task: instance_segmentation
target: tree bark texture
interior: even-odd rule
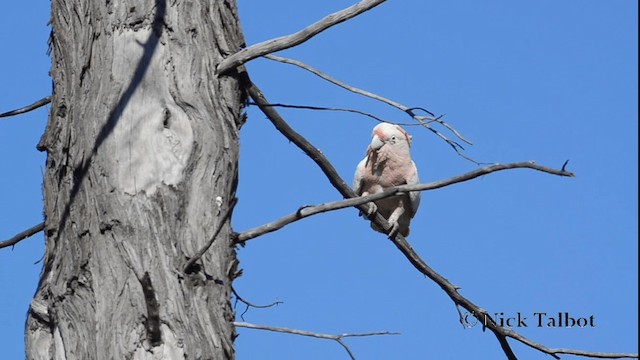
[[[234,0],[108,0],[104,1],[52,0],[51,35],[53,94],[48,124],[38,148],[48,152],[44,188],[46,250],[40,282],[29,311],[26,327],[27,358],[37,359],[234,359],[234,314],[230,303],[231,283],[237,272],[236,256],[230,240],[231,228],[227,220],[210,250],[185,273],[181,270],[185,262],[208,241],[235,195],[237,179],[238,143],[245,93],[235,74],[218,78],[215,74],[216,65],[225,57],[245,46]]]

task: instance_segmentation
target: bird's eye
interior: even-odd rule
[[[392,135],[390,139],[393,141],[396,141],[397,139],[398,138],[394,135],[393,137]]]

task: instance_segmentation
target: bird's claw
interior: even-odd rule
[[[373,215],[377,212],[377,205],[374,203],[370,203],[369,209],[367,214],[369,217]]]
[[[390,239],[395,237],[399,230],[399,225],[397,221],[393,221],[395,222],[389,222],[390,226],[390,230],[388,234],[388,238]]]
[[[372,202],[367,204],[369,205],[367,211],[363,213],[361,210],[360,215],[361,216],[365,216],[363,217],[369,218],[377,212],[377,206],[375,205],[376,204]]]

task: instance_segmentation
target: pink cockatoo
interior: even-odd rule
[[[367,149],[366,156],[358,165],[354,176],[353,189],[359,195],[364,196],[381,192],[390,187],[408,184],[419,184],[417,168],[410,155],[411,136],[399,126],[391,123],[379,123],[373,130],[371,142]],[[375,201],[373,209],[378,211],[382,216],[386,218],[392,227],[389,236],[393,236],[398,232],[404,236],[408,236],[410,221],[415,215],[420,202],[420,192],[416,191]],[[381,232],[385,232],[378,226],[371,222],[372,229]]]

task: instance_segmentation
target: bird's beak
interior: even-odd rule
[[[385,144],[378,134],[374,134],[371,142],[369,147],[373,150],[377,150],[379,149]]]

